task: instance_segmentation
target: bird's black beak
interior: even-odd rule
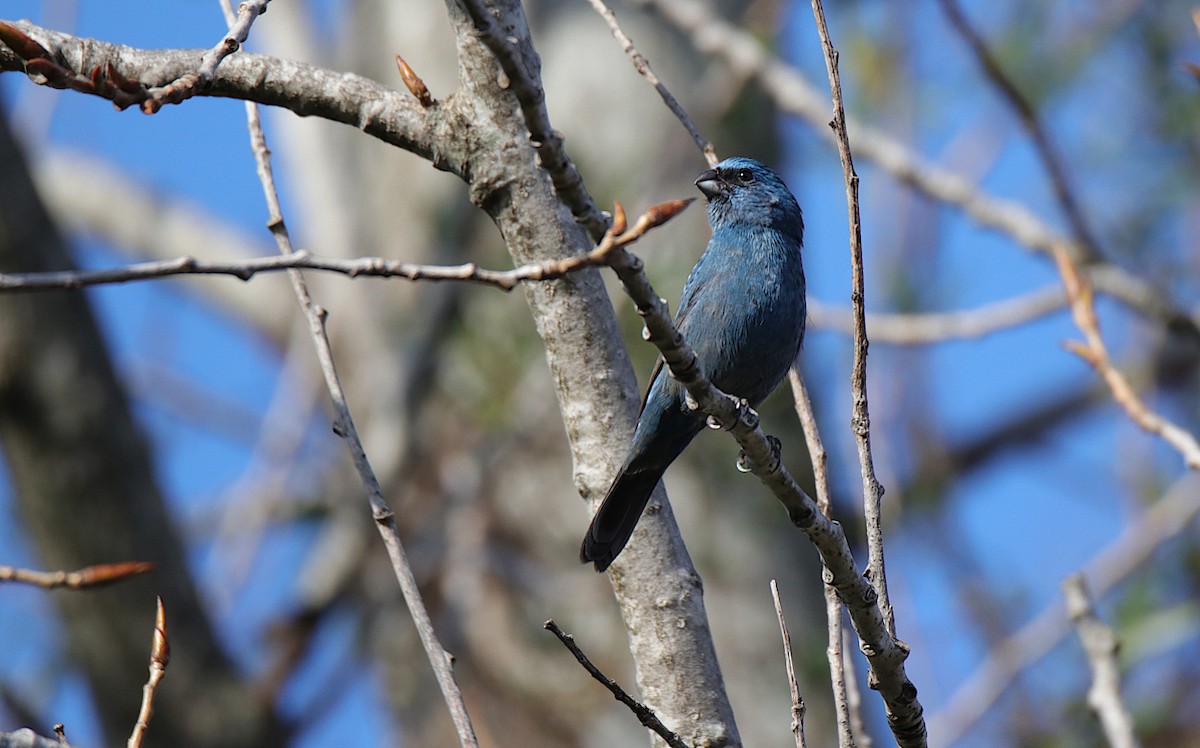
[[[726,186],[716,170],[711,169],[704,172],[696,179],[695,184],[705,196],[707,199],[711,199],[726,192]]]

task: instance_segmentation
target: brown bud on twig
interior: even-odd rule
[[[51,59],[51,54],[35,40],[10,24],[0,22],[0,41],[14,51],[18,56],[27,61],[38,59]]]
[[[79,571],[79,587],[95,587],[115,583],[147,572],[156,568],[156,564],[152,562],[129,561],[123,562],[90,566]]]
[[[145,92],[145,87],[136,80],[127,78],[118,71],[114,65],[110,62],[107,66],[107,75],[109,79],[119,90],[129,94],[137,94]]]
[[[402,79],[408,89],[418,101],[423,108],[431,107],[435,102],[423,80],[418,76],[400,55],[396,53],[395,58]]]
[[[165,670],[169,663],[170,657],[170,648],[165,625],[165,612],[161,597],[157,597],[157,604],[156,617],[151,656],[152,660]]]
[[[55,88],[67,88],[70,84],[69,72],[49,59],[45,58],[36,58],[25,61],[25,72],[32,82],[38,85],[49,85]]]
[[[613,221],[609,231],[611,235],[615,236],[625,233],[627,226],[627,217],[624,209],[620,202],[614,201]]]
[[[668,221],[683,211],[693,202],[695,198],[686,198],[668,201],[652,206],[642,215],[647,220],[646,230],[659,226]]]

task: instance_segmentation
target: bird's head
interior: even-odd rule
[[[758,161],[743,157],[735,157],[724,160],[698,177],[695,183],[707,199],[709,220],[714,231],[724,225],[739,224],[763,225],[793,235],[798,240],[802,240],[803,222],[801,211],[792,193],[774,171]]]

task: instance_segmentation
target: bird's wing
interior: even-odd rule
[[[701,265],[708,253],[706,252],[700,259],[685,283],[685,286],[681,294],[680,306],[674,319],[676,328],[686,335],[687,326],[686,321],[689,312],[695,305],[698,298],[703,297],[702,289],[710,282],[711,274],[704,273],[701,269]],[[644,411],[648,396],[657,378],[661,375],[670,376],[669,372],[663,373],[664,363],[663,357],[659,356],[650,377],[642,399],[639,414]]]
[[[644,411],[650,393],[653,387],[655,381],[662,372],[664,364],[664,360],[660,355],[656,361],[655,366],[651,374],[646,388],[644,392],[639,411],[639,418]]]

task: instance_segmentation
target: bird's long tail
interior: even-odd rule
[[[580,560],[585,563],[592,562],[597,572],[604,572],[626,545],[654,489],[665,470],[631,468],[627,466],[615,480],[598,508],[584,537],[580,552]]]

